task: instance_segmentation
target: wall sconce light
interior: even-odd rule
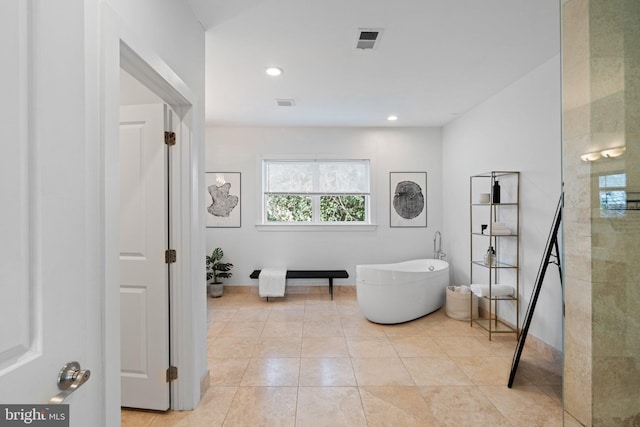
[[[588,162],[592,162],[598,160],[603,157],[608,158],[615,158],[621,156],[626,151],[626,147],[618,147],[614,148],[608,149],[598,152],[587,153],[580,156],[581,160]]]
[[[581,160],[587,162],[592,162],[597,160],[601,158],[601,156],[600,152],[594,152],[590,153],[584,154],[580,156]]]
[[[601,151],[600,153],[603,157],[612,158],[618,157],[622,155],[626,151],[626,147],[617,147],[619,148],[614,148]]]

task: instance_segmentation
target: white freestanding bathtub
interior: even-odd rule
[[[361,310],[365,317],[372,322],[384,324],[392,324],[406,322],[423,316],[437,310],[445,304],[446,288],[449,284],[449,265],[446,261],[431,259],[420,259],[390,264],[360,265],[356,266],[357,298]]]

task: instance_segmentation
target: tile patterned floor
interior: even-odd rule
[[[209,299],[208,351],[211,386],[197,409],[193,411],[160,413],[122,410],[123,427],[304,426],[356,427],[361,426],[457,426],[562,426],[561,379],[559,369],[533,350],[525,348],[513,389],[506,388],[515,342],[512,335],[495,338],[490,342],[482,330],[469,327],[468,323],[450,319],[441,310],[406,324],[385,326],[368,322],[360,313],[355,295],[337,293],[333,302],[325,293],[295,294],[268,302],[253,294],[226,293],[222,298]]]

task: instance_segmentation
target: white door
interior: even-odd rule
[[[164,104],[123,106],[120,113],[120,252],[121,354],[121,380],[122,406],[158,410],[168,410],[170,405],[170,388],[167,379],[167,370],[170,364],[169,355],[169,320],[168,265],[165,258],[168,243],[167,146],[164,142]]]
[[[28,2],[21,0],[3,0],[0,9],[0,89],[4,101],[0,104],[0,234],[2,243],[0,247],[0,404],[46,405],[60,391],[56,383],[59,370],[68,362],[78,361],[83,369],[91,370],[91,377],[63,403],[70,404],[70,426],[104,425],[104,339],[101,316],[101,270],[98,199],[99,168],[92,167],[93,149],[98,142],[87,129],[82,74],[85,59],[80,53],[64,56],[65,67],[50,67],[60,61],[60,46],[64,46],[64,52],[83,52],[84,42],[74,31],[83,28],[83,22],[74,22],[69,9],[49,2]],[[64,108],[59,105],[64,96]]]

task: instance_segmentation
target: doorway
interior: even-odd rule
[[[105,293],[106,363],[111,389],[109,407],[117,404],[118,411],[126,396],[121,387],[122,346],[121,313],[131,308],[125,307],[120,290],[120,277],[122,268],[120,264],[120,154],[119,146],[120,134],[120,104],[142,103],[164,105],[167,112],[172,112],[171,119],[165,121],[176,134],[176,145],[172,148],[174,155],[165,157],[164,166],[173,172],[164,180],[167,189],[171,191],[172,198],[164,197],[164,206],[174,214],[166,219],[166,228],[172,231],[163,233],[167,246],[176,251],[176,262],[164,267],[166,280],[176,283],[165,294],[167,308],[171,300],[171,310],[173,314],[169,320],[166,309],[166,334],[175,338],[168,346],[165,366],[161,376],[155,377],[169,389],[169,408],[163,404],[155,409],[193,409],[201,399],[194,386],[200,380],[199,365],[193,362],[194,346],[198,345],[198,339],[192,339],[194,304],[191,294],[191,278],[195,270],[191,265],[192,246],[199,239],[189,231],[198,226],[192,214],[196,209],[188,197],[199,184],[199,179],[190,166],[192,153],[191,134],[195,122],[193,118],[192,95],[188,88],[178,81],[170,70],[135,52],[126,44],[118,39],[119,61],[105,65],[105,75],[116,75],[105,83],[105,92],[110,93],[105,98],[105,231]],[[135,80],[137,89],[131,92],[131,86],[120,95],[121,80]],[[138,304],[146,300],[134,292],[128,303],[136,299]],[[177,371],[177,378],[166,386],[167,373],[174,378]],[[161,134],[166,130],[163,123],[160,128]],[[140,327],[138,331],[138,337],[145,330]],[[176,368],[166,372],[170,365]]]

